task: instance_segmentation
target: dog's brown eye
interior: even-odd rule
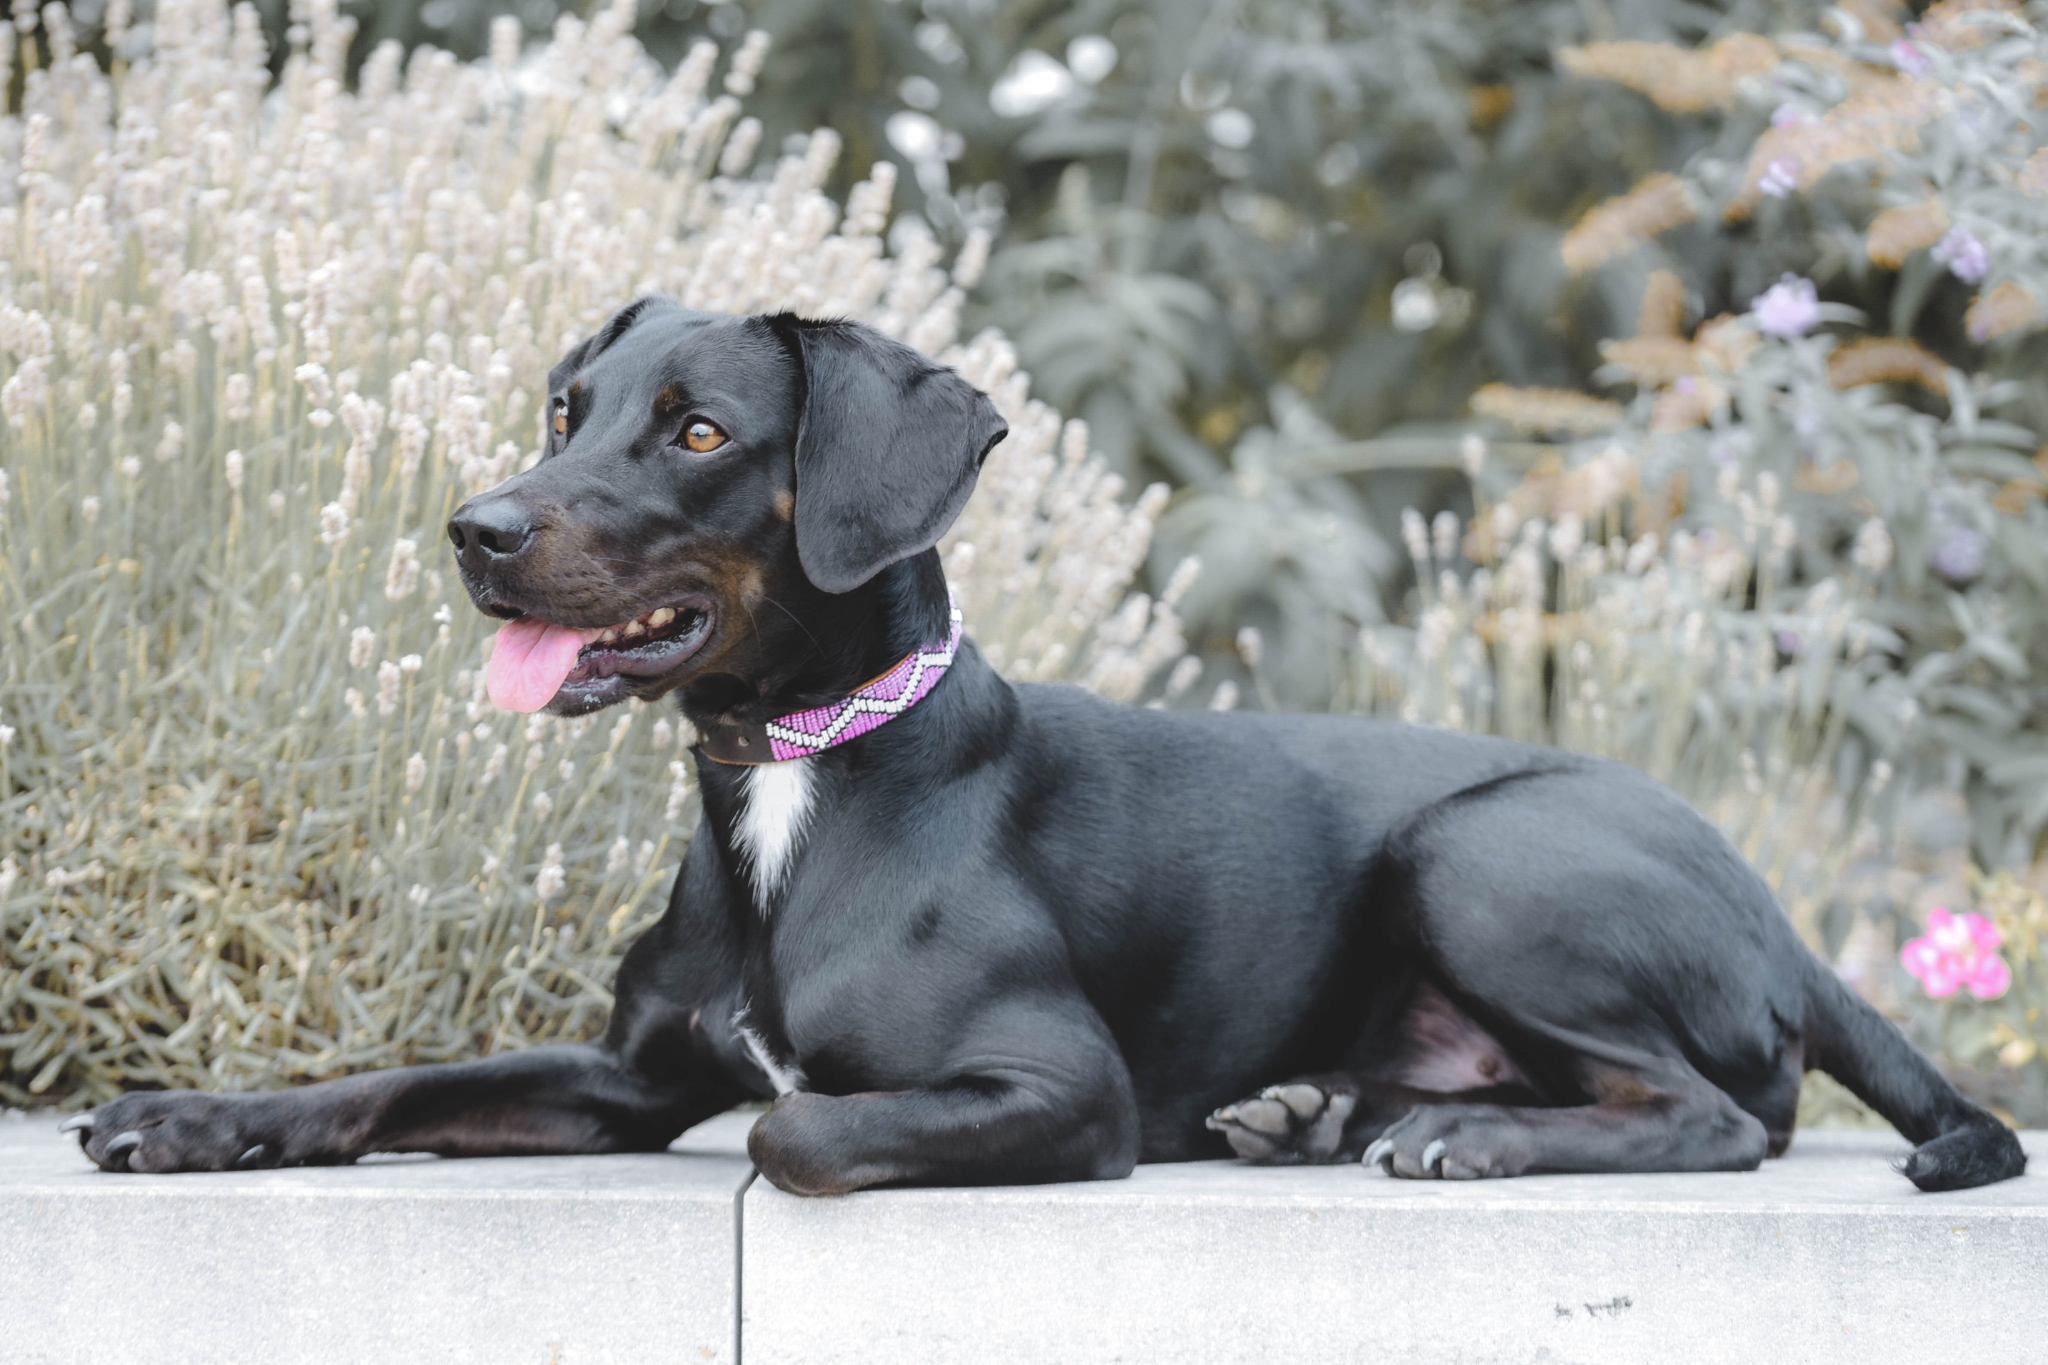
[[[554,431],[558,435],[566,435],[568,427],[567,408],[566,402],[558,399],[555,404],[552,422]]]
[[[725,433],[714,424],[701,419],[691,422],[685,429],[684,442],[689,449],[698,453],[708,453],[722,446],[728,439]]]

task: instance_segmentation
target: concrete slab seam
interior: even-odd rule
[[[760,1175],[757,1167],[751,1169],[740,1183],[734,1195],[733,1210],[734,1248],[732,1304],[733,1314],[732,1337],[733,1365],[743,1365],[744,1283],[745,1245],[744,1237],[745,1203],[748,1192]]]

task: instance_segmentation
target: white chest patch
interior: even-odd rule
[[[772,897],[786,879],[813,800],[813,775],[809,760],[797,759],[746,768],[742,782],[742,804],[734,826],[734,839],[744,859],[758,908],[765,914]]]
[[[775,1058],[760,1035],[746,1021],[747,1010],[743,1008],[734,1015],[735,1030],[751,1058],[767,1077],[778,1097],[802,1091],[807,1082],[800,1067],[783,1065]]]

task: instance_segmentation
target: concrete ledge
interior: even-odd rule
[[[47,1119],[0,1119],[0,1281],[11,1316],[0,1362],[252,1365],[473,1361],[490,1365],[625,1365],[736,1360],[736,1317],[749,1365],[851,1361],[1066,1363],[1266,1360],[1460,1362],[1854,1362],[2040,1358],[2048,1330],[2048,1173],[1961,1195],[1922,1196],[1885,1164],[1905,1146],[1892,1135],[1812,1131],[1754,1175],[1535,1178],[1467,1185],[1401,1182],[1355,1167],[1263,1171],[1226,1162],[1144,1168],[1127,1182],[985,1190],[910,1190],[801,1201],[754,1181],[742,1150],[750,1115],[725,1115],[662,1156],[382,1162],[347,1168],[165,1177],[99,1175]],[[2048,1133],[2025,1135],[2037,1165],[2048,1161]]]
[[[743,1331],[748,1365],[845,1361],[990,1362],[1316,1361],[1491,1362],[1854,1362],[2042,1359],[2048,1337],[2048,1173],[1957,1195],[1922,1195],[1886,1165],[1905,1145],[1890,1134],[1802,1133],[1790,1155],[1750,1174],[1530,1178],[1469,1184],[1403,1182],[1358,1167],[1263,1170],[1221,1163],[1141,1168],[1129,1181],[1064,1187],[862,1193],[837,1201],[796,1200],[759,1181],[747,1192]],[[2037,1167],[2048,1157],[2048,1133],[2026,1135]]]
[[[476,1362],[480,1365],[632,1365],[641,1361],[734,1362],[735,1197],[752,1172],[743,1152],[749,1116],[728,1115],[699,1127],[667,1155],[457,1161],[385,1160],[348,1167],[199,1175],[111,1176],[96,1172],[50,1119],[0,1121],[0,1279],[10,1320],[0,1351],[8,1365],[139,1362],[155,1365],[340,1365],[344,1362]]]

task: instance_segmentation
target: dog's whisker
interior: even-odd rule
[[[784,613],[810,641],[815,652],[822,657],[826,652],[824,646],[793,611],[770,595],[763,593],[763,600]]]

